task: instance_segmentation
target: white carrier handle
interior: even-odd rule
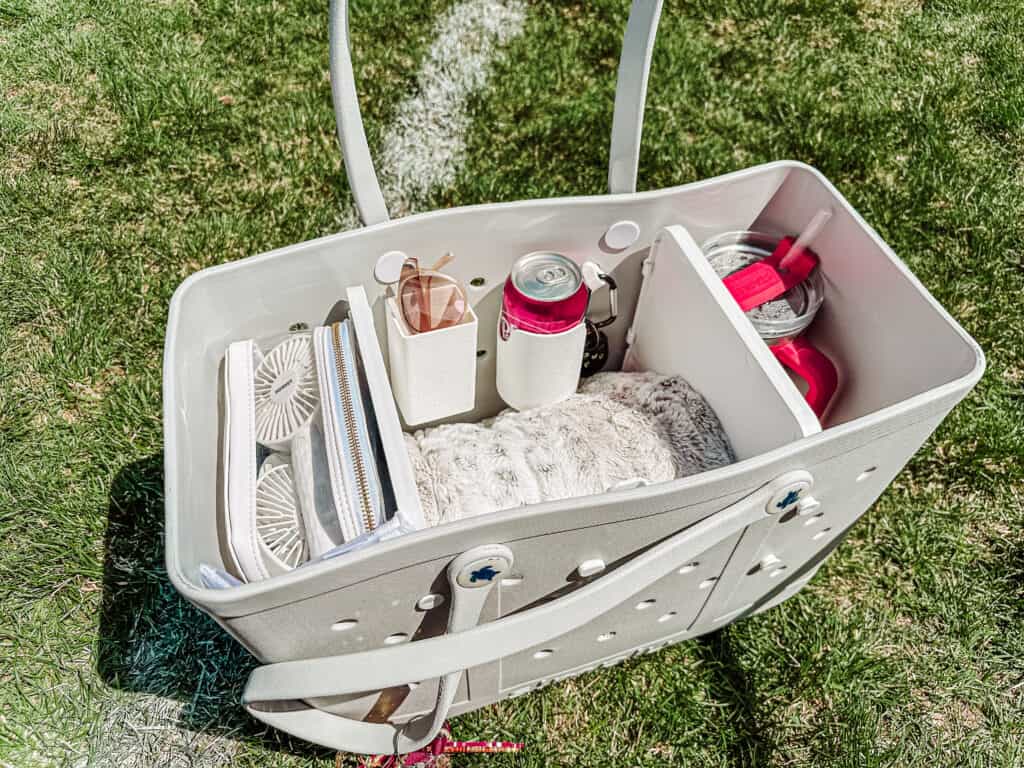
[[[647,84],[652,52],[663,0],[633,0],[619,64],[609,162],[609,191],[613,193],[635,192]],[[329,0],[329,58],[333,101],[338,133],[349,183],[361,220],[367,225],[385,222],[390,218],[373,164],[361,116],[355,84],[349,40],[348,0]]]
[[[593,582],[549,603],[476,626],[490,587],[512,563],[512,553],[503,545],[478,546],[455,559],[447,570],[452,592],[448,634],[393,647],[322,658],[282,662],[257,668],[251,673],[242,699],[252,717],[305,740],[341,751],[375,754],[405,754],[430,743],[442,725],[453,702],[462,671],[524,651],[565,634],[600,617],[603,613],[631,598],[673,570],[687,564],[719,542],[768,517],[789,511],[812,486],[811,474],[800,470],[786,473],[755,492],[665,540]],[[400,725],[357,721],[312,708],[302,700],[367,692],[436,678],[441,680],[435,711]],[[482,588],[475,588],[474,574],[488,583]]]

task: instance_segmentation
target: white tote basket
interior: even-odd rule
[[[775,163],[680,187],[640,193],[634,191],[646,80],[661,2],[636,0],[625,37],[612,132],[610,195],[456,208],[389,221],[363,134],[349,59],[345,2],[332,5],[332,83],[350,184],[367,226],[198,272],[181,284],[170,305],[164,367],[167,568],[174,584],[266,664],[252,674],[243,700],[253,716],[302,738],[339,750],[379,753],[410,750],[432,739],[443,719],[642,652],[718,629],[730,621],[766,609],[797,592],[983,372],[983,353],[824,177],[798,162]],[[385,292],[372,278],[377,257],[394,250],[457,254],[451,273],[482,287],[471,296],[479,326],[475,406],[459,420],[484,419],[504,407],[495,389],[494,348],[502,282],[519,255],[544,248],[596,261],[619,284],[620,320],[607,328],[611,369],[620,366],[630,337],[630,364],[684,375],[709,399],[731,437],[738,461],[727,467],[662,484],[515,509],[412,533],[262,582],[219,591],[200,586],[199,563],[221,564],[218,447],[224,418],[218,396],[219,363],[229,342],[269,337],[297,322],[319,325],[350,287],[363,286],[369,303],[355,325],[360,347],[375,354],[386,345]],[[695,244],[727,230],[798,231],[821,207],[834,210],[830,223],[812,243],[828,279],[828,299],[810,331],[810,340],[845,372],[842,390],[823,431],[799,393],[702,258]],[[388,462],[388,480],[399,508],[416,504],[416,489],[406,461]],[[603,239],[609,227],[627,220],[641,233],[635,245],[612,252]],[[402,448],[396,409],[378,412],[382,436],[392,457]],[[375,388],[375,403],[391,397],[384,383]]]

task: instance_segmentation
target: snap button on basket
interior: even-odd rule
[[[476,588],[488,586],[508,570],[511,564],[506,558],[499,556],[493,556],[476,560],[462,567],[457,576],[457,582],[461,587]]]
[[[810,490],[813,485],[813,476],[805,470],[797,470],[783,475],[776,479],[771,485],[775,490],[767,504],[765,510],[768,515],[775,515],[784,514],[794,509]]]

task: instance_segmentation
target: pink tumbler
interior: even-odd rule
[[[746,231],[723,234],[704,244],[703,249],[706,257],[779,362],[806,384],[805,399],[819,419],[823,418],[838,389],[838,373],[832,361],[801,335],[812,322],[824,299],[824,283],[816,255],[808,250],[792,254],[793,239]]]

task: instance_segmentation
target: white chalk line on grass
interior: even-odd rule
[[[398,105],[393,123],[383,140],[380,176],[385,197],[394,215],[403,215],[412,211],[415,204],[433,189],[452,185],[465,159],[467,134],[472,120],[467,108],[470,97],[484,87],[503,46],[523,32],[527,7],[519,0],[468,0],[454,6],[445,13],[435,27],[434,40],[426,56],[417,81],[417,92]]]
[[[438,20],[433,33],[434,39],[418,75],[416,92],[398,104],[393,123],[385,134],[378,168],[383,190],[393,215],[407,214],[432,190],[453,184],[465,160],[466,136],[471,127],[468,99],[483,89],[503,46],[523,32],[527,8],[521,0],[467,0],[454,5]],[[83,764],[124,768],[154,764],[210,767],[231,765],[238,745],[229,737],[198,733],[178,725],[183,703],[152,694],[135,694],[128,702],[120,694],[107,703],[108,711],[92,743],[91,755]],[[343,211],[340,220],[343,230],[359,225],[354,207]]]

